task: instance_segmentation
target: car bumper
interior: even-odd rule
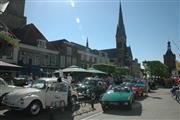
[[[14,103],[10,103],[6,101],[1,102],[6,106],[8,107],[8,109],[18,110],[22,110],[26,109],[25,105],[23,103],[21,106]]]
[[[128,105],[129,103],[129,101],[101,101],[101,105],[103,105],[108,106],[106,105],[110,106],[114,106],[123,105]]]

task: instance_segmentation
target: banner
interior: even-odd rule
[[[176,70],[179,71],[180,71],[180,62],[176,61]]]

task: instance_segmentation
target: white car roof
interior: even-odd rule
[[[49,77],[45,77],[43,78],[39,78],[39,80],[45,80],[47,82],[57,82],[57,79],[59,79],[55,77],[47,78]],[[62,82],[66,83],[67,84],[69,83],[63,78],[62,77]]]

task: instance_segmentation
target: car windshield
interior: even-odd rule
[[[130,91],[128,87],[116,86],[112,87],[111,87],[107,90],[110,91],[114,90],[112,91],[116,92],[129,92]]]
[[[44,80],[35,80],[31,86],[33,88],[44,89],[46,86],[46,81]]]
[[[92,80],[85,80],[83,83],[86,85],[96,85],[96,81]]]

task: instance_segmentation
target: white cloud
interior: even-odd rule
[[[79,24],[80,22],[80,18],[78,17],[76,17],[76,23]]]

